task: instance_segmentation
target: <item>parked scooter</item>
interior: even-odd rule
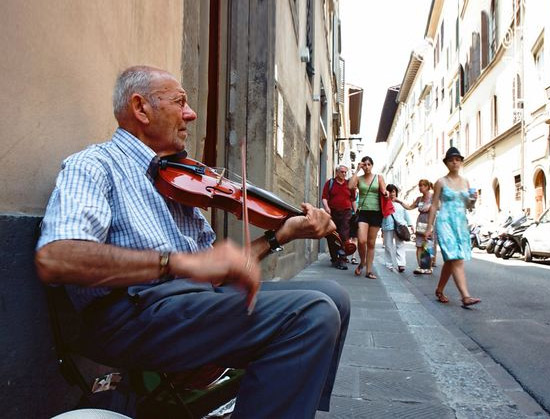
[[[522,244],[521,244],[523,233],[528,227],[534,221],[523,214],[521,217],[512,222],[508,228],[506,233],[504,233],[502,237],[504,241],[498,251],[495,250],[495,255],[504,259],[508,259],[516,253],[522,253]]]
[[[508,233],[512,231],[516,226],[520,225],[524,221],[526,217],[524,213],[514,216],[510,222],[505,224],[500,232],[499,236],[496,242],[494,249],[494,253],[497,258],[502,258],[502,248],[508,237],[507,238]]]
[[[513,221],[513,218],[510,214],[504,221],[499,228],[495,229],[495,230],[491,235],[489,242],[487,243],[486,252],[490,254],[494,253],[496,247],[499,242],[501,234],[505,233],[506,229]],[[501,244],[502,245],[503,241]]]
[[[470,225],[470,240],[472,249],[476,247],[482,250],[486,249],[489,244],[491,240],[491,232],[485,227],[479,224],[474,223]]]

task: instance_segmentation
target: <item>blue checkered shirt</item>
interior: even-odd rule
[[[37,244],[37,249],[51,242],[59,240],[84,240],[115,245],[133,249],[151,249],[161,251],[195,252],[209,248],[215,240],[215,234],[198,208],[188,207],[162,197],[156,189],[148,170],[155,155],[154,151],[124,129],[118,128],[110,141],[92,146],[69,157],[64,161],[42,223],[42,233]],[[67,287],[70,296],[76,308],[80,310],[96,298],[110,293],[110,288],[91,288],[72,285]],[[151,278],[152,284],[158,279]]]

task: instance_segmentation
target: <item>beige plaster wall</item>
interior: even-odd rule
[[[181,77],[183,19],[186,1],[177,0],[93,0],[58,0],[54,1],[32,0],[2,0],[0,7],[0,88],[3,110],[0,114],[0,212],[42,213],[52,188],[62,159],[89,144],[108,139],[116,125],[112,112],[111,98],[114,81],[118,72],[132,64],[149,64],[164,68]]]

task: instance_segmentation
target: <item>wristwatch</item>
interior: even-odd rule
[[[169,264],[171,252],[164,251],[159,253],[159,272],[160,270],[159,278],[161,281],[165,281],[171,279],[172,279],[172,275],[170,275],[169,268]]]
[[[275,233],[276,232],[272,230],[269,230],[265,231],[264,235],[270,247],[270,253],[275,253],[279,252],[283,250],[283,248],[279,243],[276,238]]]

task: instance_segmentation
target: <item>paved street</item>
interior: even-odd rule
[[[318,418],[492,418],[547,417],[547,413],[523,389],[505,369],[501,367],[461,330],[468,321],[478,323],[494,305],[499,308],[499,313],[507,313],[506,308],[490,301],[495,291],[485,293],[485,288],[471,287],[485,300],[478,308],[466,310],[459,307],[456,294],[449,289],[453,302],[444,307],[433,300],[432,295],[436,276],[414,278],[412,271],[414,259],[412,245],[408,250],[409,272],[400,274],[389,271],[382,266],[382,250],[379,243],[375,267],[379,280],[371,280],[355,277],[352,270],[342,271],[331,268],[326,256],[301,272],[295,279],[333,279],[345,286],[352,298],[352,320],[333,395],[331,414],[319,414]],[[448,315],[439,314],[443,307],[449,311]],[[524,310],[522,319],[529,315]],[[479,261],[488,265],[490,270],[490,262]],[[493,332],[492,339],[499,340]]]
[[[411,271],[414,267],[414,252],[410,244],[407,255],[409,269],[404,276],[425,307],[445,326],[457,336],[465,335],[472,340],[472,344],[478,347],[510,373],[525,390],[536,400],[550,412],[550,355],[550,266],[548,262],[526,263],[518,259],[503,260],[478,249],[474,249],[473,260],[465,264],[471,294],[482,298],[483,302],[470,312],[460,309],[458,292],[451,281],[446,291],[452,301],[448,307],[434,302],[432,295],[439,276],[441,261],[431,277],[424,275],[413,275]]]

